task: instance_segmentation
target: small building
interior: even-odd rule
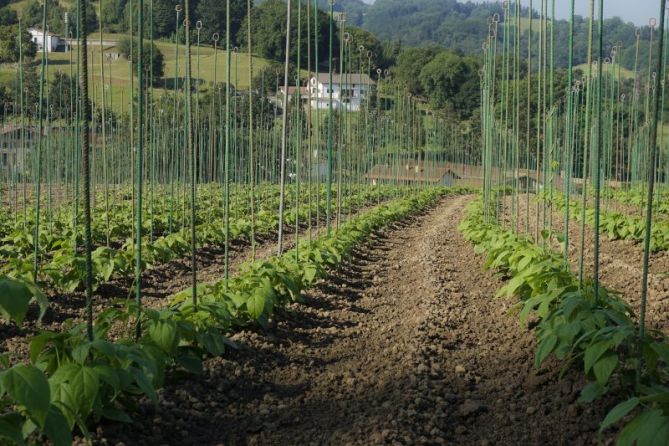
[[[330,73],[318,73],[309,80],[309,92],[311,99],[311,107],[314,109],[329,109],[330,103],[330,92],[332,92],[332,109],[337,110],[360,111],[364,100],[372,93],[375,83],[367,74],[354,73],[338,74],[332,74],[332,84],[330,85]]]
[[[37,51],[42,51],[46,45],[47,52],[64,52],[69,51],[70,47],[69,43],[64,39],[49,31],[47,31],[45,35],[44,31],[38,28],[29,28],[28,31],[31,36],[31,40],[37,47]]]
[[[378,164],[373,166],[369,174],[366,175],[373,185],[387,183],[414,184],[427,184],[437,186],[444,186],[449,187],[454,185],[461,177],[451,169],[449,165],[445,164],[425,163],[427,162],[411,160],[400,164]]]
[[[385,183],[416,184],[424,184],[437,185],[449,187],[453,186],[478,188],[484,186],[484,177],[489,174],[491,183],[494,187],[501,184],[511,185],[516,184],[520,189],[532,192],[543,188],[543,184],[538,180],[535,172],[524,169],[519,169],[515,172],[511,171],[504,172],[498,168],[492,168],[487,171],[480,166],[457,163],[443,162],[439,163],[435,162],[418,160],[403,160],[399,164],[394,162],[374,165],[366,177],[372,184]]]

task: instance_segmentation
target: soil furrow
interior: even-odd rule
[[[448,198],[430,212],[377,233],[340,268],[308,293],[303,303],[292,305],[277,315],[268,331],[247,330],[232,336],[240,349],[206,361],[203,377],[181,379],[176,375],[160,392],[161,403],[157,409],[143,405],[132,427],[109,424],[98,428],[96,443],[139,445],[372,445],[377,444],[410,445],[423,444],[502,445],[595,444],[597,427],[608,404],[599,404],[597,409],[575,403],[583,383],[578,372],[567,372],[563,381],[557,377],[561,365],[550,361],[539,372],[533,367],[535,343],[533,335],[509,313],[513,302],[493,299],[502,279],[481,268],[482,260],[456,229],[469,197]]]

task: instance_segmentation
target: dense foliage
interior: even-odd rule
[[[21,41],[22,49],[20,46],[18,41],[19,27],[15,24],[9,25],[0,25],[0,63],[10,63],[19,62],[21,49],[23,50],[24,60],[30,60],[36,55],[36,47],[32,41],[29,33],[24,28],[21,34]]]
[[[268,59],[279,61],[283,61],[285,57],[286,15],[286,6],[284,0],[268,0],[253,8],[251,12],[252,23],[251,30],[254,36],[254,52]],[[306,20],[307,16],[304,6],[302,13],[302,24],[298,23],[298,4],[292,2],[291,39],[292,43],[290,57],[294,64],[297,60],[297,53],[299,47],[302,65],[306,67],[308,56],[308,39],[309,31]],[[321,62],[328,59],[329,34],[329,26],[330,20],[328,14],[318,10],[318,51],[317,56]],[[339,54],[339,35],[335,27],[333,54]],[[242,46],[246,46],[246,36],[243,31],[239,37]],[[298,47],[298,28],[300,28],[301,45]],[[241,29],[246,31],[246,19]]]
[[[463,56],[451,51],[447,51],[437,47],[408,48],[398,55],[396,66],[391,69],[396,80],[413,95],[427,97],[434,111],[464,119],[470,118],[479,105],[479,84],[478,71],[480,66],[478,60],[472,57]]]
[[[157,46],[148,42],[144,42],[143,55],[143,65],[145,74],[148,75],[152,73],[155,80],[164,76],[164,56]],[[117,47],[121,55],[127,59],[132,61],[135,67],[138,63],[139,53],[138,49],[139,43],[136,39],[124,38],[119,43]],[[133,74],[137,75],[136,70]]]

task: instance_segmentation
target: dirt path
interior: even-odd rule
[[[567,373],[565,380],[557,381],[558,364],[550,364],[536,374],[533,366],[534,338],[508,311],[512,302],[492,299],[501,282],[493,273],[481,269],[482,260],[456,229],[469,197],[448,198],[430,212],[378,233],[356,251],[348,263],[309,293],[304,304],[295,304],[277,316],[269,332],[244,331],[232,337],[241,349],[207,361],[203,377],[176,379],[160,391],[160,408],[144,407],[133,426],[106,425],[98,429],[96,444],[157,445],[371,445],[380,444],[403,445],[562,445],[593,444],[602,412],[575,403],[582,385],[577,373]]]

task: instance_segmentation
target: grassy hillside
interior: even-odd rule
[[[132,74],[130,64],[128,60],[122,58],[111,62],[105,61],[105,85],[112,85],[105,90],[111,95],[111,107],[115,110],[127,109],[130,99],[131,78]],[[216,76],[219,82],[224,82],[227,68],[227,52],[219,49],[216,55],[213,47],[192,47],[192,75],[195,83],[197,78],[203,83],[213,82]],[[165,57],[165,80],[167,85],[172,85],[171,80],[176,76],[182,79],[185,75],[185,48],[182,44],[179,49],[178,73],[176,48],[173,43],[156,41],[156,45]],[[241,89],[249,88],[248,68],[250,59],[248,54],[244,53],[231,55],[232,84]],[[89,48],[89,78],[91,93],[100,101],[101,72],[100,59],[100,47],[92,44]],[[71,53],[49,53],[49,76],[53,77],[58,70],[65,73],[76,72],[76,51]],[[16,67],[12,64],[0,66],[0,81],[12,83],[16,75]],[[267,61],[254,56],[253,65],[256,72],[267,65]],[[104,34],[104,40],[118,40],[124,35],[110,34]],[[168,90],[161,88],[155,88],[155,95],[159,96]],[[93,34],[90,39],[97,40],[100,36]],[[36,58],[37,63],[42,55],[38,54]],[[104,49],[114,51],[109,46]]]

